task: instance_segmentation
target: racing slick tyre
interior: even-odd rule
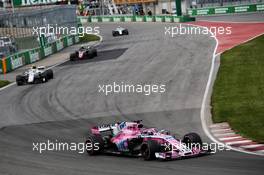
[[[125,35],[129,35],[129,34],[128,30],[124,30],[123,33]]]
[[[43,83],[49,82],[47,81],[49,80],[47,72],[45,72],[38,78],[40,78],[40,82]]]
[[[141,152],[143,158],[145,158],[143,159],[148,161],[150,160],[154,160],[156,158],[155,154],[156,152],[160,152],[161,148],[159,144],[157,144],[159,143],[153,140],[149,140],[144,142],[143,141],[141,148]]]
[[[202,141],[200,136],[196,133],[189,133],[185,135],[182,140],[183,143],[190,148],[192,148],[194,146],[198,146],[202,147]]]
[[[89,52],[85,52],[83,56],[84,59],[92,59],[94,55],[94,53]]]
[[[71,54],[70,55],[70,61],[75,61],[76,59],[76,55],[77,54],[73,53]]]
[[[24,77],[20,75],[17,75],[16,78],[16,82],[18,86],[20,86],[24,84],[25,82]]]
[[[101,153],[103,150],[104,146],[104,142],[101,136],[99,135],[88,135],[86,142],[85,141],[86,149],[87,153],[91,156],[93,155],[97,155]]]
[[[97,55],[97,50],[95,50],[94,53],[94,57],[98,56]]]
[[[47,77],[49,79],[53,79],[54,75],[53,77],[53,70],[49,69],[46,71]]]
[[[118,35],[117,32],[112,32],[113,37],[117,36]]]

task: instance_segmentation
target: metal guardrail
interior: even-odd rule
[[[77,35],[73,36],[66,36],[58,40],[43,47],[39,47],[14,54],[0,60],[0,72],[5,73],[10,72],[22,66],[33,63],[37,61],[45,58],[50,55],[59,51],[66,47],[70,46],[76,43],[79,43],[79,37],[80,36]]]

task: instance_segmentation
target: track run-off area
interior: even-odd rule
[[[154,175],[179,173],[184,174],[214,175],[227,174],[263,174],[264,157],[232,151],[225,151],[203,157],[165,162],[159,161],[144,161],[140,158],[120,157],[103,155],[91,157],[85,153],[81,154],[75,151],[47,151],[40,153],[32,150],[32,142],[45,142],[49,140],[61,142],[83,142],[88,132],[89,127],[94,125],[111,123],[115,121],[142,119],[145,125],[168,129],[180,135],[190,132],[196,132],[200,134],[205,142],[211,142],[202,127],[200,112],[217,43],[215,38],[205,35],[180,35],[174,38],[164,35],[164,27],[180,25],[169,23],[95,23],[91,26],[99,26],[103,41],[98,47],[98,57],[92,60],[71,63],[67,62],[53,68],[56,78],[45,84],[29,85],[20,87],[12,86],[0,91],[0,109],[1,113],[0,128],[0,174],[23,174],[27,175],[34,174],[111,174],[116,175],[149,174]],[[166,84],[166,92],[148,95],[133,93],[111,94],[107,95],[98,92],[98,85],[112,84],[114,82],[123,82],[131,84]],[[119,26],[129,29],[129,36],[112,38],[112,30]],[[237,21],[250,18],[242,15],[237,17]],[[220,20],[224,21],[227,16],[223,16]],[[264,17],[261,13],[259,18]]]

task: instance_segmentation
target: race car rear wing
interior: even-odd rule
[[[113,130],[113,128],[116,128],[116,124],[105,124],[107,125],[102,125],[96,126],[91,129],[92,133],[96,134],[100,134],[102,132]]]

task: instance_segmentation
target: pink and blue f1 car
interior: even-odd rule
[[[199,135],[195,133],[189,133],[184,136],[183,139],[179,139],[172,135],[166,130],[159,130],[156,128],[148,128],[144,127],[141,121],[136,121],[132,122],[123,122],[104,125],[93,127],[91,130],[91,134],[87,136],[86,145],[97,145],[88,150],[86,146],[87,154],[92,155],[97,155],[101,153],[107,153],[121,155],[137,156],[142,157],[146,160],[152,160],[156,159],[171,160],[186,157],[194,157],[210,153],[210,151],[202,149],[202,141]]]

